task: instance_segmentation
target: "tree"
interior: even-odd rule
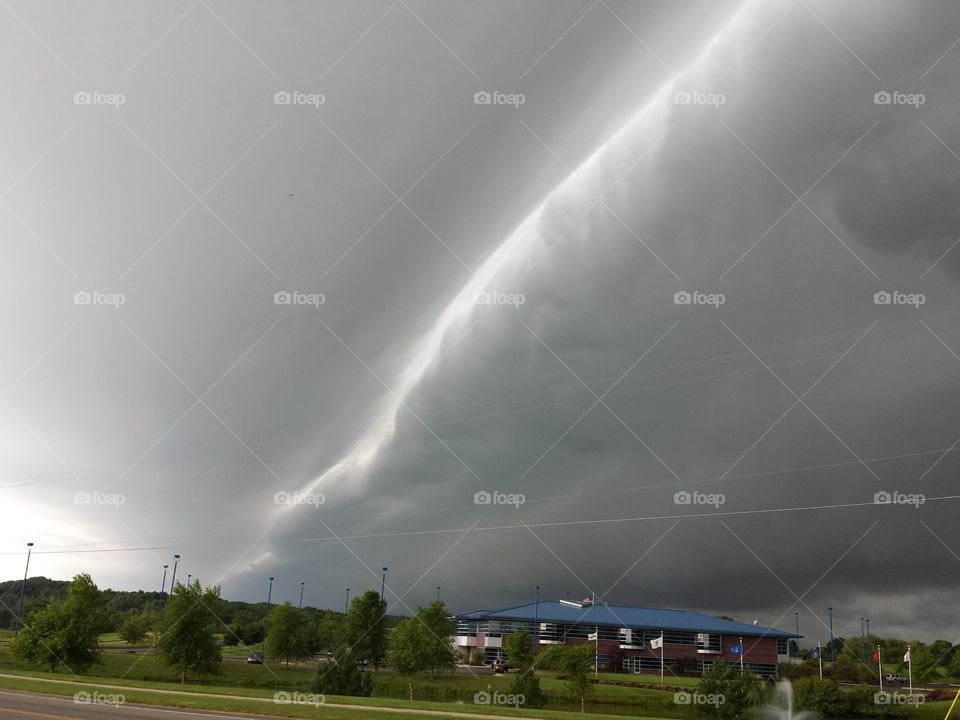
[[[179,582],[166,602],[160,624],[160,636],[157,643],[157,650],[162,661],[168,666],[178,671],[181,683],[185,682],[188,672],[200,676],[217,674],[220,669],[221,651],[215,634],[223,627],[217,613],[221,603],[219,585],[203,589],[197,579],[187,586]]]
[[[302,611],[295,608],[288,602],[274,607],[267,619],[267,632],[264,652],[267,657],[281,660],[288,665],[290,661],[307,659],[311,655],[309,647],[306,622]]]
[[[697,687],[697,692],[703,695],[723,698],[722,702],[714,705],[706,704],[699,704],[695,707],[700,714],[722,718],[726,720],[745,717],[751,709],[762,702],[766,693],[762,681],[748,672],[742,672],[738,667],[736,668],[717,658],[712,664],[710,669],[704,673]]]
[[[369,697],[372,693],[373,685],[371,674],[363,670],[344,646],[337,651],[331,659],[318,667],[317,675],[314,685],[315,692],[323,694]]]
[[[832,680],[815,677],[805,677],[796,681],[793,686],[795,704],[797,710],[807,710],[817,712],[826,717],[841,717],[849,714],[851,710],[849,701],[843,690]]]
[[[542,707],[546,703],[546,698],[540,686],[539,678],[536,677],[534,668],[531,666],[523,667],[519,673],[515,675],[509,691],[518,698],[522,697],[522,703],[525,707],[538,708]]]
[[[422,636],[426,644],[427,671],[435,677],[445,672],[454,672],[456,668],[457,655],[451,644],[451,637],[456,633],[456,623],[442,601],[436,601],[424,608],[419,608],[416,617],[427,632]]]
[[[352,601],[344,622],[344,630],[345,642],[354,658],[364,664],[371,662],[376,669],[382,662],[385,655],[387,642],[386,601],[381,599],[377,592],[370,590]]]
[[[581,703],[581,712],[584,712],[586,700],[593,691],[593,685],[588,674],[593,670],[595,659],[595,645],[582,643],[574,645],[554,645],[538,654],[536,658],[536,665],[545,669],[557,671],[568,681],[570,693]]]
[[[107,614],[103,596],[88,574],[77,574],[68,587],[66,600],[54,601],[30,615],[29,622],[23,623],[23,632],[9,645],[16,656],[35,663],[47,665],[52,673],[60,663],[76,674],[81,674],[100,661],[103,652],[98,638],[107,628]]]
[[[509,635],[504,641],[504,645],[508,661],[513,665],[519,668],[526,668],[533,666],[534,656],[532,649],[532,638],[530,633],[526,631],[519,631]]]
[[[401,620],[393,630],[387,654],[388,663],[395,671],[407,678],[411,701],[413,697],[413,678],[420,673],[429,673],[435,677],[443,672],[454,672],[456,665],[456,654],[449,641],[455,630],[455,622],[450,616],[443,602],[437,601],[426,607],[420,607],[415,617]]]
[[[310,619],[308,629],[310,652],[315,654],[325,650],[334,650],[342,645],[344,637],[344,614],[330,610],[324,610],[314,614]]]
[[[132,646],[140,643],[144,640],[148,633],[155,629],[157,619],[157,615],[152,606],[148,606],[141,611],[133,610],[128,611],[121,624],[119,631],[120,637]]]
[[[426,631],[416,618],[406,618],[398,623],[393,631],[387,653],[387,662],[393,670],[408,679],[409,697],[413,701],[413,681],[415,676],[425,670],[429,664],[427,656],[427,644],[423,640],[423,636]]]

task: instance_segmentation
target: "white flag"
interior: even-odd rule
[[[909,648],[903,657],[903,661],[909,663],[910,661],[910,651]]]
[[[598,639],[598,632],[588,633],[588,640],[593,641],[599,640]]]
[[[663,640],[662,636],[650,641],[650,648],[654,649],[663,648]]]

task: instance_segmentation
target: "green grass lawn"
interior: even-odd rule
[[[435,714],[416,714],[417,709],[436,713],[492,715],[545,720],[574,720],[583,716],[578,713],[561,711],[505,708],[459,703],[440,703],[327,696],[319,706],[273,702],[273,693],[248,689],[237,691],[233,688],[218,686],[170,685],[132,681],[117,682],[95,677],[85,677],[78,681],[68,680],[63,684],[46,683],[36,672],[18,679],[0,678],[0,687],[11,689],[68,696],[80,691],[122,694],[125,702],[208,710],[221,710],[301,718],[329,718],[333,720],[390,720],[390,709],[403,709],[407,718],[436,718]],[[598,714],[591,716],[597,720],[620,720],[619,716]],[[218,697],[206,697],[198,693],[217,693]],[[107,687],[122,684],[122,689]]]

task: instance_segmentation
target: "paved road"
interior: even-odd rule
[[[248,715],[244,714],[181,710],[173,708],[154,708],[130,704],[123,704],[118,706],[88,703],[77,703],[70,697],[56,696],[0,690],[0,716],[5,720],[99,720],[106,717],[116,720],[198,720],[204,718],[220,720],[278,720],[277,716]],[[109,696],[102,696],[100,700],[108,700]]]

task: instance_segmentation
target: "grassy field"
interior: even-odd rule
[[[12,678],[0,677],[0,687],[19,690],[69,696],[81,691],[123,694],[125,702],[167,706],[200,710],[221,710],[303,718],[326,718],[332,720],[388,720],[396,709],[404,710],[404,718],[436,718],[438,714],[453,717],[466,714],[551,720],[575,720],[582,715],[578,713],[561,711],[505,708],[459,703],[418,702],[327,696],[319,706],[308,704],[276,703],[272,693],[248,689],[237,693],[233,688],[214,686],[177,685],[174,690],[166,685],[133,681],[118,683],[114,681],[107,683],[101,678],[89,677],[52,684],[31,672],[31,676]],[[597,720],[621,720],[618,716],[592,715]],[[121,683],[124,688],[109,687]],[[424,710],[423,714],[417,714],[415,710]]]

